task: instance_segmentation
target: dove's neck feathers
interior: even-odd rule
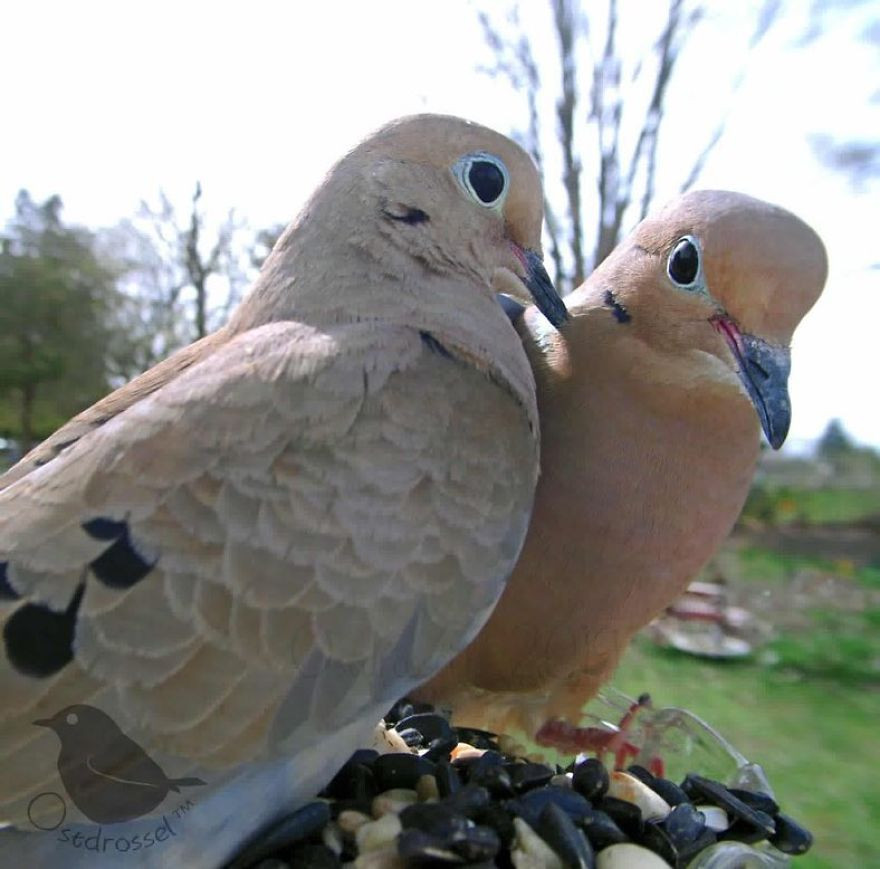
[[[692,531],[696,548],[709,550],[705,538],[726,534],[744,502],[760,449],[760,428],[756,412],[733,371],[712,354],[697,350],[688,354],[664,354],[642,339],[629,323],[619,323],[604,301],[602,291],[571,297],[568,305],[572,318],[563,330],[548,339],[544,321],[532,308],[528,311],[523,339],[536,374],[545,447],[563,455],[583,456],[583,461],[561,468],[570,497],[589,498],[589,492],[615,492],[624,515],[636,516],[644,505],[655,516],[657,503],[668,502],[669,510],[692,522],[694,516],[706,516],[707,522]],[[642,528],[633,520],[631,532],[643,536],[670,534],[670,528]],[[569,419],[572,407],[581,417],[576,425]],[[563,446],[561,441],[577,437],[580,443]],[[611,514],[607,502],[595,508]]]
[[[346,184],[347,174],[325,182],[331,189],[320,189],[291,226],[286,230],[267,259],[252,290],[233,315],[228,327],[232,335],[273,321],[293,320],[321,329],[346,324],[375,323],[377,331],[391,326],[410,328],[428,334],[453,355],[501,380],[527,409],[534,422],[536,418],[533,376],[518,336],[501,309],[491,285],[492,276],[470,252],[444,251],[441,239],[424,240],[431,227],[402,224],[381,216],[381,200],[361,183]],[[330,202],[352,202],[352,208],[330,207]]]

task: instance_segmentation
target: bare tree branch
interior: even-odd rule
[[[693,163],[689,172],[679,188],[682,193],[689,190],[697,181],[703,170],[708,159],[720,140],[726,128],[728,119],[732,110],[734,101],[745,80],[747,66],[751,55],[758,46],[775,22],[782,7],[782,0],[765,0],[757,19],[755,28],[749,40],[746,55],[739,70],[735,76],[729,92],[727,105],[720,120]]]
[[[651,101],[647,112],[645,125],[646,171],[640,210],[640,219],[644,219],[648,212],[654,196],[658,139],[659,131],[663,118],[667,91],[680,50],[681,40],[677,38],[682,25],[682,12],[683,0],[671,0],[667,22],[659,43],[659,56],[658,69]],[[697,19],[691,15],[688,20],[688,30]],[[636,164],[638,158],[634,157],[632,165]]]
[[[489,74],[502,77],[523,94],[527,123],[526,132],[520,136],[544,175],[560,166],[558,183],[545,185],[548,238],[558,283],[563,290],[582,281],[589,267],[600,263],[617,244],[629,214],[646,215],[654,201],[661,165],[660,137],[668,118],[666,110],[681,54],[703,16],[706,4],[698,0],[667,0],[665,16],[649,52],[641,57],[620,16],[643,13],[637,4],[619,6],[617,0],[606,0],[603,30],[594,23],[603,15],[592,3],[588,17],[579,12],[577,0],[545,0],[555,38],[560,69],[555,96],[555,138],[543,114],[547,67],[537,61],[533,43],[520,26],[515,9],[507,15],[504,26],[497,26],[484,11],[478,15],[494,63]],[[750,33],[744,34],[744,53],[747,58],[775,22],[783,0],[761,0]],[[711,131],[687,174],[683,187],[693,185],[722,135],[730,107]],[[585,161],[594,166],[599,208],[586,210],[583,193]],[[743,61],[743,70],[733,79],[732,94],[739,90],[747,61]],[[595,228],[595,244],[587,254],[585,236]],[[559,185],[563,196],[554,200]]]
[[[605,46],[601,60],[594,68],[593,85],[593,114],[597,127],[600,157],[598,186],[599,190],[599,222],[593,258],[594,267],[603,259],[616,243],[616,227],[619,222],[621,192],[620,153],[620,128],[622,120],[622,106],[620,96],[620,71],[615,42],[618,20],[616,0],[609,0]]]
[[[585,274],[580,182],[581,164],[575,150],[574,118],[577,106],[577,69],[574,49],[575,37],[575,0],[552,0],[555,27],[560,51],[562,80],[560,97],[557,103],[557,118],[563,157],[563,181],[568,203],[569,218],[571,223],[570,241],[573,264],[572,283],[577,286],[583,281]]]
[[[709,157],[721,138],[725,129],[728,112],[717,126],[692,165],[687,176],[679,187],[679,191],[683,193],[690,189],[697,181],[702,172]]]
[[[198,211],[198,203],[202,195],[201,183],[197,181],[192,201],[189,227],[182,237],[185,254],[184,263],[190,282],[195,289],[196,297],[196,310],[195,314],[196,338],[203,338],[207,333],[206,315],[207,301],[207,294],[206,285],[208,274],[206,265],[201,258],[198,245],[201,228],[201,217]]]
[[[223,322],[239,298],[251,264],[247,258],[249,243],[241,238],[246,225],[237,219],[233,209],[215,229],[208,227],[202,209],[203,187],[196,181],[187,216],[183,220],[165,192],[160,190],[157,204],[141,203],[138,216],[141,222],[119,226],[132,261],[128,280],[132,294],[137,297],[149,323],[152,349],[145,359],[145,367],[156,362],[178,347],[207,334]]]
[[[478,16],[486,43],[497,60],[493,68],[481,67],[482,71],[493,76],[501,75],[507,78],[515,89],[524,91],[526,97],[528,124],[522,143],[533,159],[542,177],[545,173],[544,154],[541,146],[542,130],[538,105],[538,97],[541,85],[539,71],[528,36],[523,32],[514,43],[504,39],[485,12],[480,12]],[[544,199],[545,227],[549,243],[549,253],[553,264],[552,269],[555,282],[559,285],[564,281],[564,263],[560,238],[559,220],[549,199],[545,194]],[[510,15],[511,24],[519,25],[515,8]]]

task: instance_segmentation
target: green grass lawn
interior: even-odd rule
[[[759,547],[747,546],[739,549],[736,554],[739,569],[737,578],[742,580],[770,584],[789,581],[795,572],[801,570],[812,570],[835,573],[840,571],[842,566],[826,558],[807,556],[784,555]],[[880,567],[868,566],[857,567],[848,565],[848,576],[854,581],[866,586],[880,587]]]
[[[806,490],[797,491],[793,497],[797,505],[796,516],[802,520],[814,523],[837,523],[857,521],[867,516],[880,513],[880,487],[867,489],[855,490],[842,489]]]
[[[778,524],[784,524],[797,521],[818,524],[830,524],[852,522],[880,514],[880,486],[858,489],[839,488],[809,489],[785,486],[757,485],[750,494],[743,515]]]
[[[734,584],[747,591],[746,606],[753,589],[755,610],[780,627],[775,636],[748,661],[712,662],[659,648],[643,638],[636,638],[612,684],[632,697],[649,690],[656,706],[680,706],[706,720],[749,759],[763,766],[784,811],[806,825],[816,837],[812,852],[794,862],[798,869],[821,867],[880,867],[880,738],[880,620],[878,568],[836,564],[826,559],[788,555],[745,545],[728,555],[736,561]],[[805,576],[830,576],[836,584],[832,596],[816,593],[810,598]],[[761,589],[795,589],[800,578],[800,590],[791,597],[776,595],[777,611],[767,611]],[[802,622],[785,621],[786,610],[797,605],[804,616]]]
[[[834,577],[838,592],[829,599],[817,599],[802,611],[810,626],[804,630],[780,630],[765,650],[772,653],[776,668],[795,671],[809,678],[828,679],[843,683],[880,687],[880,567],[841,565],[822,558],[785,555],[757,547],[742,547],[736,552],[738,581],[758,587],[785,587],[797,574],[809,572]],[[850,597],[854,593],[860,598],[858,604]],[[848,603],[842,600],[844,596],[850,598]]]
[[[796,869],[880,868],[880,739],[876,738],[880,716],[880,688],[807,678],[745,662],[714,663],[660,649],[640,638],[634,642],[613,681],[614,686],[633,697],[649,689],[656,705],[683,707],[707,721],[748,758],[763,765],[783,810],[804,824],[816,836],[812,852],[793,861]]]

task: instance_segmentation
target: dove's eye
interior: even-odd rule
[[[74,713],[69,713],[66,717],[66,723],[71,726],[75,726],[78,722],[78,716]]]
[[[496,157],[485,152],[477,152],[463,157],[454,166],[455,174],[467,192],[480,204],[487,207],[495,207],[504,199],[509,183],[508,172],[503,162]]]
[[[685,236],[678,241],[668,259],[667,268],[668,275],[673,282],[680,287],[689,289],[694,287],[700,272],[700,252],[696,240],[689,236]]]

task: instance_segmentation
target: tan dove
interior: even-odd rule
[[[0,480],[0,579],[3,650],[0,672],[0,815],[17,826],[0,834],[0,865],[14,855],[19,865],[116,865],[125,849],[127,865],[219,866],[253,832],[316,792],[369,733],[393,701],[432,674],[468,642],[489,614],[517,557],[527,527],[538,470],[538,430],[533,377],[520,340],[497,301],[495,287],[527,289],[556,324],[566,315],[539,260],[542,196],[538,174],[526,153],[502,135],[456,118],[424,115],[395,121],[340,160],[277,244],[252,291],[225,328],[171,357],[69,422]],[[99,752],[88,722],[102,721],[114,744]],[[156,795],[117,805],[138,784],[151,786]],[[105,782],[127,786],[88,798],[82,795]],[[100,819],[129,819],[108,825],[90,849]],[[67,814],[59,828],[59,798]],[[171,814],[188,798],[186,814]]]
[[[520,560],[492,616],[473,643],[414,696],[452,708],[459,723],[533,736],[546,719],[560,718],[577,725],[581,709],[613,671],[633,634],[676,598],[727,536],[744,503],[755,469],[762,427],[774,449],[783,443],[791,420],[787,384],[792,333],[822,292],[828,267],[822,242],[808,226],[787,211],[734,192],[703,191],[686,194],[640,224],[584,284],[565,299],[571,320],[557,332],[532,308],[517,323],[536,376],[542,431],[542,470],[531,524]]]

